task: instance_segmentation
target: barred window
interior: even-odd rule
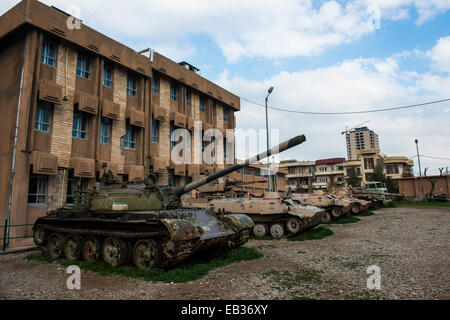
[[[129,73],[127,79],[127,94],[131,96],[137,96],[137,81],[135,76]]]
[[[44,40],[42,45],[41,54],[41,63],[54,67],[56,66],[56,45],[50,41],[48,40]]]
[[[75,111],[74,114],[73,120],[73,124],[72,137],[80,139],[85,140],[88,138],[87,125],[87,116],[83,112]]]
[[[124,140],[124,145],[125,149],[134,150],[136,150],[136,141],[137,131],[136,127],[132,126],[129,121],[130,120],[127,120],[126,125],[126,132]]]
[[[31,204],[45,204],[47,199],[48,176],[42,175],[37,175],[31,174],[29,179],[28,198],[28,203]]]
[[[178,101],[178,88],[176,84],[172,82],[170,88],[170,100],[174,101]]]
[[[100,132],[100,143],[103,144],[109,145],[111,140],[111,134],[112,120],[108,118],[103,118],[101,119]]]
[[[152,143],[158,143],[159,139],[159,121],[155,119],[152,119]]]
[[[103,76],[103,86],[110,88],[112,87],[112,79],[113,67],[109,64],[105,63],[104,67]]]
[[[38,102],[36,110],[35,127],[35,131],[50,132],[51,126],[51,112],[53,104],[49,102],[39,101]]]
[[[90,79],[91,67],[90,59],[84,54],[79,52],[78,55],[77,60],[77,64],[76,75],[81,78]]]
[[[189,89],[186,89],[186,106],[189,107],[191,106],[191,93]]]
[[[170,138],[169,136],[170,142],[170,146],[173,147],[177,144],[176,143],[173,139],[174,125],[172,121],[170,124]]]
[[[200,96],[200,110],[201,112],[205,112],[205,107],[206,103],[205,99],[206,100],[204,96]]]
[[[152,90],[153,94],[159,94],[159,78],[155,75],[154,74],[152,81]]]
[[[224,107],[223,112],[223,119],[225,123],[228,123],[229,121],[229,110]]]

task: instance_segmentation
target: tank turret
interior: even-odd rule
[[[181,202],[182,195],[256,162],[296,146],[306,141],[305,135],[299,135],[265,152],[213,174],[179,188],[157,186],[154,175],[149,175],[143,185],[120,184],[110,173],[104,175],[101,187],[78,194],[76,206],[65,207],[52,211],[45,217],[39,218],[33,226],[35,243],[41,248],[42,252],[55,259],[63,256],[70,261],[78,260],[95,261],[102,259],[116,267],[126,264],[131,260],[138,269],[165,268],[172,266],[198,251],[212,248],[227,249],[238,247],[248,241],[254,223],[247,215],[239,214],[217,216],[209,210],[194,207],[183,208]]]

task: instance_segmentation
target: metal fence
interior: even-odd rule
[[[9,230],[11,230],[11,228],[24,227],[34,226],[33,225],[33,224],[12,225],[8,225],[8,220],[5,220],[5,224],[4,226],[0,226],[0,230],[4,229],[3,230],[3,238],[2,251],[6,251],[6,248],[9,243],[9,240],[14,239],[22,239],[33,238],[33,236],[12,237],[9,237]]]

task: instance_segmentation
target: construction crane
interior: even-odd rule
[[[342,135],[346,134],[353,130],[354,129],[355,129],[363,125],[369,123],[367,122],[371,122],[369,121],[371,120],[367,121],[356,126],[350,129],[349,130],[347,126],[346,129],[346,130],[342,132]]]

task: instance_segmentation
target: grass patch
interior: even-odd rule
[[[320,271],[312,269],[304,268],[294,273],[288,272],[281,272],[273,269],[262,273],[263,278],[270,278],[273,282],[274,286],[272,287],[279,290],[290,290],[297,287],[312,283],[321,284],[323,281],[322,276],[324,271]]]
[[[328,228],[324,227],[320,226],[322,227],[315,228],[308,231],[304,233],[302,233],[294,237],[289,238],[286,240],[291,241],[301,241],[316,240],[320,240],[328,237],[334,235],[333,231]]]
[[[178,266],[177,268],[166,271],[160,269],[146,270],[139,270],[133,267],[125,266],[117,268],[111,266],[105,262],[101,261],[95,263],[82,261],[72,262],[64,260],[54,260],[48,257],[37,255],[29,255],[24,259],[29,260],[52,263],[56,262],[65,267],[72,265],[77,265],[82,269],[92,271],[104,275],[119,275],[132,278],[138,278],[149,282],[182,283],[197,280],[205,276],[212,270],[234,263],[259,259],[264,255],[252,248],[239,248],[230,251],[220,258],[217,258],[209,262],[195,263],[189,260]]]
[[[395,204],[396,207],[417,207],[424,208],[431,207],[429,208],[442,207],[450,207],[450,202],[400,202]]]
[[[350,215],[345,215],[347,216],[342,217],[335,221],[324,223],[329,225],[338,224],[349,224],[356,223],[362,220],[354,216]]]
[[[375,214],[374,212],[367,210],[363,212],[358,215],[358,216],[365,217],[370,216],[374,216]]]

